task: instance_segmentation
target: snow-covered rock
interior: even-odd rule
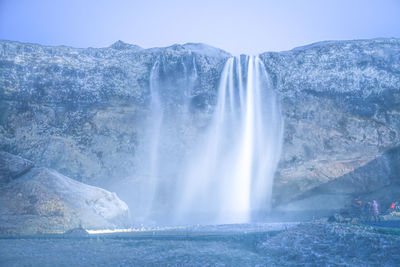
[[[129,224],[129,211],[127,205],[117,197],[115,193],[111,193],[98,187],[90,186],[79,182],[62,175],[54,170],[43,168],[34,167],[29,170],[14,178],[5,184],[0,185],[0,232],[11,234],[25,234],[48,233],[64,232],[64,231],[82,226],[87,229],[109,228],[122,227]],[[2,151],[0,154],[0,161],[18,161],[18,157]],[[19,158],[19,170],[26,170],[24,159]],[[14,172],[16,171],[15,165],[8,165],[12,167]],[[12,175],[10,171],[6,176]]]

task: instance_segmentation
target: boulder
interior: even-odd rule
[[[345,221],[345,218],[341,215],[336,213],[328,218],[328,222],[336,222],[341,223]]]
[[[0,185],[0,232],[4,234],[25,234],[48,233],[62,233],[70,229],[81,227],[88,229],[98,229],[122,227],[129,225],[129,211],[127,205],[117,197],[117,195],[97,187],[84,184],[69,178],[51,169],[35,167],[26,170],[26,160],[7,153],[0,153],[0,162],[14,162],[8,167],[4,164],[6,176],[2,179],[9,181]],[[17,178],[12,179],[16,169],[15,165],[26,172]]]
[[[89,236],[89,234],[81,225],[80,227],[71,229],[65,232],[64,235],[64,236],[69,237],[85,237]]]

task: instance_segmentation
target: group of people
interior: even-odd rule
[[[376,221],[380,221],[380,214],[379,205],[377,201],[375,200],[363,202],[362,200],[356,199],[354,202],[355,213],[354,215],[359,218],[362,219],[369,221],[372,220]],[[389,209],[389,213],[394,211],[396,210],[400,210],[400,206],[396,203],[398,202],[393,202],[390,207]]]
[[[400,216],[400,206],[398,202],[392,202],[392,203],[388,211],[389,213],[393,215]]]

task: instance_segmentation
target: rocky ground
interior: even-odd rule
[[[399,231],[395,234],[387,234],[379,232],[375,229],[368,227],[359,226],[350,224],[324,223],[305,223],[280,233],[266,241],[261,243],[259,247],[265,254],[272,258],[279,259],[274,263],[278,265],[329,266],[394,266],[400,263],[400,249],[398,245],[400,241]]]
[[[304,223],[296,225],[290,225],[268,230],[269,227],[247,225],[223,225],[223,230],[211,231],[205,227],[196,231],[181,229],[173,231],[169,230],[156,230],[144,233],[129,233],[114,235],[102,235],[72,238],[42,237],[0,239],[0,264],[7,266],[72,266],[152,266],[156,265],[171,266],[326,266],[398,266],[400,262],[400,237],[399,232],[382,232],[370,227],[347,224],[321,223]]]

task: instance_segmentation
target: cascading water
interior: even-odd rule
[[[279,160],[282,135],[282,121],[276,100],[263,64],[258,57],[246,57],[243,63],[240,58],[230,58],[226,63],[222,73],[218,94],[218,100],[211,124],[205,136],[204,142],[197,148],[185,174],[184,192],[177,209],[178,221],[184,221],[188,218],[194,222],[223,223],[234,223],[247,222],[251,219],[251,215],[269,209],[273,182],[273,176]],[[242,75],[242,63],[247,67],[247,75]]]
[[[150,78],[151,104],[151,115],[150,120],[151,124],[149,125],[148,129],[150,129],[149,134],[150,138],[149,151],[149,160],[150,158],[148,185],[148,189],[143,191],[147,193],[146,194],[147,199],[145,207],[145,212],[144,216],[148,218],[148,215],[151,211],[155,196],[157,188],[157,183],[159,168],[159,146],[161,131],[161,129],[164,113],[161,101],[159,83],[159,61],[156,61],[152,69],[150,74]]]
[[[182,150],[177,149],[170,141],[174,138],[185,143],[179,136],[172,137],[166,134],[174,129],[179,129],[193,119],[188,108],[188,101],[184,100],[182,106],[170,105],[173,109],[167,107],[169,92],[175,86],[181,87],[185,100],[190,97],[190,91],[197,77],[197,71],[195,61],[187,66],[182,61],[182,84],[174,84],[161,78],[162,71],[159,60],[153,66],[150,79],[151,109],[150,123],[147,127],[149,164],[148,165],[149,177],[143,200],[149,202],[142,205],[148,211],[143,217],[150,217],[151,209],[166,209],[161,214],[162,220],[177,223],[241,223],[250,221],[254,214],[269,210],[274,173],[280,157],[283,124],[278,106],[263,63],[258,57],[243,56],[228,59],[221,75],[217,103],[206,131],[196,133],[195,141],[187,142]],[[167,90],[163,98],[159,92]],[[169,144],[169,150],[165,146],[161,148],[161,144]],[[181,110],[182,114],[177,113],[176,106]],[[151,218],[156,221],[160,218]],[[181,155],[174,158],[177,153]]]
[[[180,159],[185,152],[179,139],[180,134],[190,119],[189,113],[190,96],[198,76],[194,57],[181,58],[172,64],[164,57],[160,56],[156,60],[151,69],[149,79],[149,90],[150,94],[148,116],[143,125],[142,131],[139,137],[141,141],[136,153],[140,156],[136,165],[139,166],[136,174],[133,178],[133,192],[129,192],[130,203],[131,209],[135,211],[135,222],[146,224],[166,220],[160,220],[164,213],[175,205],[173,191],[179,175]]]
[[[135,194],[136,198],[134,201],[135,204],[134,209],[136,212],[136,220],[142,222],[146,221],[151,215],[153,208],[153,203],[157,197],[157,190],[159,183],[159,179],[160,165],[159,161],[160,157],[160,144],[163,132],[162,125],[164,114],[164,109],[160,93],[160,63],[157,59],[151,70],[149,79],[150,99],[149,116],[145,123],[141,146],[139,152],[146,159],[137,164],[143,166],[141,173],[137,174],[143,177],[140,184],[136,186]]]

